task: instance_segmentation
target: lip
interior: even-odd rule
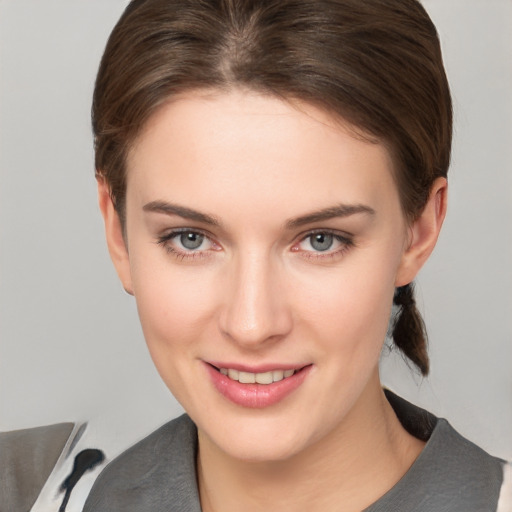
[[[209,363],[205,362],[204,365],[214,386],[220,394],[233,403],[240,406],[250,408],[264,408],[277,404],[296,390],[304,381],[312,368],[312,364],[301,367],[291,376],[271,384],[242,384],[220,373],[215,367],[220,368],[228,368],[255,373],[263,373],[267,371],[281,369],[279,370],[297,369],[297,366],[283,365],[264,365],[255,367],[238,364],[214,363]]]
[[[278,370],[298,370],[308,365],[302,364],[290,365],[282,364],[274,363],[276,364],[269,363],[261,365],[256,365],[252,366],[238,363],[221,362],[217,361],[212,361],[208,360],[206,363],[217,368],[235,369],[235,370],[253,373],[264,373],[269,371]]]

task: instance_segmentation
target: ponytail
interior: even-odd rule
[[[420,371],[423,376],[429,375],[429,360],[427,350],[427,335],[425,325],[421,316],[416,306],[414,295],[414,287],[411,282],[410,284],[396,288],[393,303],[400,308],[395,317],[392,332],[392,337],[396,346],[413,362]]]

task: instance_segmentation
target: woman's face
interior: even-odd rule
[[[134,293],[142,325],[153,360],[165,383],[197,424],[202,435],[226,453],[249,460],[282,460],[347,427],[378,386],[378,361],[387,328],[395,285],[399,284],[402,257],[407,243],[407,231],[392,173],[392,163],[385,147],[356,138],[322,111],[303,103],[292,104],[270,97],[240,92],[191,94],[169,103],[154,115],[129,154],[126,222],[127,258],[124,269],[119,269],[126,288]]]

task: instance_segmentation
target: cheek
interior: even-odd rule
[[[199,355],[200,340],[208,333],[214,308],[210,292],[211,288],[205,278],[204,272],[189,272],[185,274],[177,267],[168,263],[151,265],[145,260],[146,265],[143,269],[136,265],[132,272],[134,284],[134,292],[141,324],[148,349],[155,366],[162,379],[178,401],[184,406],[193,402],[195,396],[190,392],[195,388],[191,384],[192,366]]]
[[[182,269],[161,257],[138,257],[134,254],[131,259],[133,287],[141,323],[146,341],[157,368],[161,371],[161,365],[178,364],[180,360],[169,357],[186,349],[189,350],[200,337],[213,314],[214,309],[214,300],[212,296],[211,274],[198,266],[193,273],[188,269]]]
[[[377,359],[386,335],[391,310],[396,269],[398,265],[398,255],[391,250],[375,252],[368,257],[348,258],[339,268],[311,276],[301,276],[299,288],[292,295],[300,299],[301,320],[312,329],[319,330],[316,338],[330,344],[330,352],[341,354],[345,360],[369,357],[371,352]],[[306,295],[303,290],[308,290]]]

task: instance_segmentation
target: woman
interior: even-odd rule
[[[125,291],[135,296],[149,350],[162,377],[197,426],[197,459],[194,441],[184,448],[187,457],[166,461],[168,480],[182,478],[177,468],[197,460],[197,496],[193,477],[181,483],[190,491],[180,496],[153,482],[155,460],[145,458],[167,439],[196,437],[190,420],[178,420],[111,465],[95,485],[85,509],[137,504],[142,508],[183,499],[187,508],[209,510],[261,510],[268,505],[284,509],[373,510],[392,508],[435,510],[444,506],[462,510],[496,507],[502,479],[502,464],[484,457],[472,469],[470,459],[481,456],[433,418],[382,392],[377,366],[393,302],[400,308],[392,328],[395,343],[425,376],[428,363],[423,325],[415,306],[411,282],[434,247],[446,210],[446,181],[451,139],[451,103],[434,26],[417,2],[178,2],[132,2],[111,36],[98,74],[93,110],[100,201],[110,252]],[[448,451],[450,469],[431,475],[439,461],[433,453],[435,436],[443,437],[437,450]],[[495,483],[460,497],[460,488],[483,474]],[[422,460],[427,462],[419,483],[405,484]],[[147,479],[147,489],[127,490],[142,478]],[[130,472],[127,468],[142,460],[150,466]],[[406,487],[411,503],[403,502],[401,487]]]
[[[112,33],[98,74],[93,109],[99,194],[110,253],[125,290],[135,296],[146,340],[161,377],[189,414],[167,425],[109,465],[95,483],[84,510],[260,510],[269,506],[293,510],[498,510],[506,466],[462,438],[448,424],[382,390],[377,364],[394,302],[397,310],[390,325],[394,342],[425,376],[429,369],[423,325],[414,303],[412,281],[434,248],[446,211],[446,179],[451,143],[451,104],[435,29],[417,2],[185,2],[133,1]]]

